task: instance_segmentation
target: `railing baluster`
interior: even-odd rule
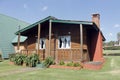
[[[58,54],[57,58],[58,56],[58,60],[71,61],[79,61],[80,54],[78,53],[80,53],[80,49],[78,48],[74,48],[70,49],[60,49],[56,50],[58,51],[57,55]]]
[[[58,49],[57,52],[57,56],[56,56],[58,61],[62,60],[67,61],[79,61],[80,54],[78,53],[80,53],[80,49],[78,48],[74,48],[70,49]],[[37,51],[33,49],[34,50],[25,49],[27,50],[21,50],[22,55],[23,54],[26,54],[27,56],[34,52],[38,52]],[[39,53],[40,51],[39,56],[41,54],[40,58],[43,58],[44,54],[43,53],[45,52],[40,50]]]

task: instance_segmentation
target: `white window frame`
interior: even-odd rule
[[[39,50],[40,49],[42,50],[46,48],[46,39],[44,38],[40,38]],[[36,50],[38,47],[38,38],[36,41]],[[44,44],[43,43],[43,48],[41,47],[42,45],[42,40]]]
[[[69,35],[65,35],[67,36],[59,36],[58,39],[58,49],[71,49],[71,36]],[[63,43],[60,43],[60,39],[61,37],[61,42]],[[61,48],[60,46],[61,44]]]

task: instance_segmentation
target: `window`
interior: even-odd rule
[[[40,38],[39,50],[40,49],[45,49],[45,38]],[[36,40],[36,50],[38,46],[38,40]]]
[[[59,36],[58,39],[59,40],[58,43],[58,48],[61,49],[67,49],[71,48],[71,37],[69,36]]]

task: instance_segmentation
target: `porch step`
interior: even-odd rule
[[[83,65],[84,70],[85,69],[94,70],[98,70],[102,68],[104,62],[98,61],[94,61],[96,62],[84,62]]]

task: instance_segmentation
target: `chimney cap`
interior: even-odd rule
[[[99,29],[100,25],[100,14],[96,13],[94,14],[92,14],[92,21],[96,24]]]
[[[93,12],[92,17],[100,17],[100,14],[98,13],[94,13]]]
[[[101,15],[98,13],[94,13],[91,15]]]

